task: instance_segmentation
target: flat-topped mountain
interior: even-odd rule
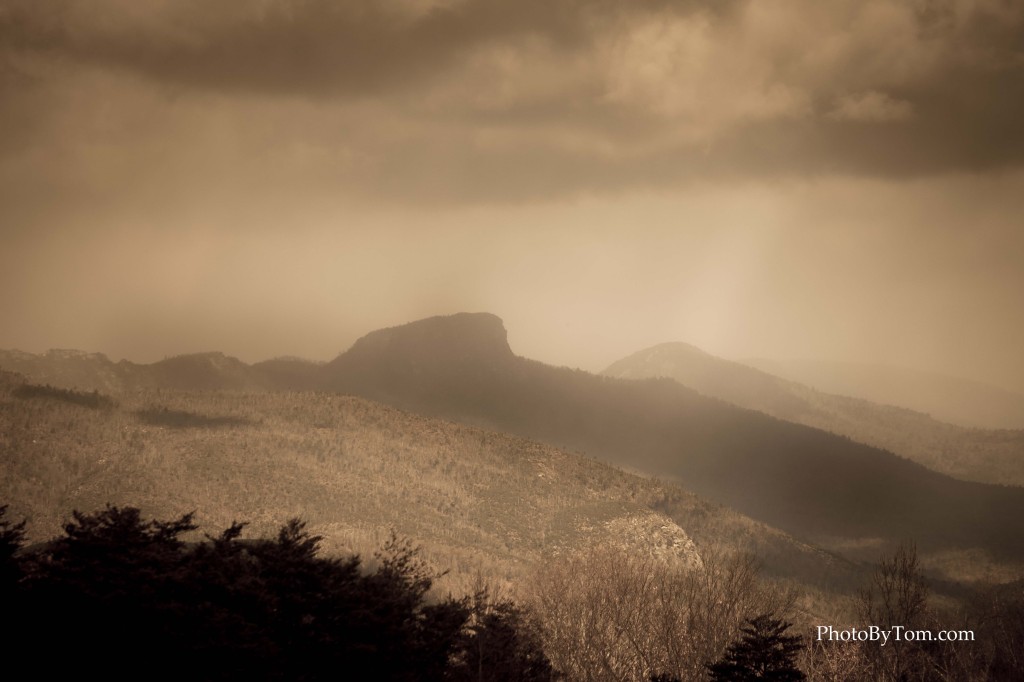
[[[350,350],[334,361],[335,363],[356,360],[364,362],[382,358],[403,360],[413,367],[419,364],[488,364],[504,362],[515,358],[507,340],[507,332],[501,319],[491,313],[459,313],[447,316],[437,316],[395,327],[374,331],[358,339]]]
[[[938,421],[925,414],[908,409],[825,392],[769,374],[758,369],[716,357],[685,343],[665,343],[637,352],[614,363],[602,373],[607,376],[623,378],[671,378],[706,395],[783,419],[847,436],[854,440],[892,451],[935,470],[961,479],[990,483],[1024,485],[1024,431],[971,429]]]
[[[514,372],[521,359],[514,356],[507,342],[507,333],[499,317],[484,313],[462,314],[431,318],[397,327],[375,331],[357,340],[351,348],[324,366],[319,378],[319,388],[364,396],[431,415],[448,416],[463,403],[485,398],[490,391],[489,386]]]

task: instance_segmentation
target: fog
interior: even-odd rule
[[[285,354],[327,360],[375,328],[458,311],[490,311],[503,318],[516,354],[594,371],[644,346],[680,339],[724,357],[816,358],[891,364],[939,371],[1024,391],[1024,231],[1024,135],[1021,130],[1024,7],[999,0],[928,2],[749,3],[401,2],[168,3],[106,0],[92,4],[6,1],[0,7],[0,345],[34,352],[67,346],[140,361],[214,349],[252,361]]]

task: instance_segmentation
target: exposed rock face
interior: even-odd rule
[[[604,528],[609,540],[628,552],[640,556],[646,555],[673,565],[681,564],[691,568],[697,568],[704,564],[693,541],[683,529],[666,516],[653,512],[639,512],[630,515],[617,518],[605,523]]]

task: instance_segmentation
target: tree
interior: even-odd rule
[[[919,566],[915,544],[900,544],[891,557],[882,557],[868,585],[860,594],[859,613],[862,625],[869,627],[873,625],[885,628],[902,626],[909,630],[930,629],[931,624],[927,608],[928,589]],[[866,647],[865,651],[870,657],[874,679],[895,680],[923,677],[928,666],[926,653],[919,642],[892,641],[885,647]]]
[[[8,506],[3,504],[0,508],[0,596],[9,598],[15,589],[21,575],[21,570],[16,555],[21,548],[25,533],[25,520],[18,523],[12,523],[5,518]]]
[[[5,518],[7,514],[7,505],[0,505],[0,582],[4,587],[11,586],[16,582],[20,572],[14,555],[22,548],[22,544],[25,540],[25,521],[18,523],[12,523]]]
[[[456,682],[549,682],[559,678],[544,652],[539,626],[528,612],[510,600],[494,598],[488,588],[480,588],[474,594],[470,604],[471,612],[470,619],[459,640],[446,679]]]
[[[658,674],[685,679],[701,679],[705,674],[705,662],[717,659],[740,631],[745,613],[784,612],[791,606],[791,596],[758,578],[757,562],[747,555],[722,556],[707,551],[697,565],[684,565],[616,548],[596,547],[586,551],[549,559],[532,578],[532,603],[542,622],[545,648],[554,666],[569,678],[599,681],[644,680]]]
[[[717,663],[707,665],[712,681],[721,682],[745,682],[749,680],[772,680],[778,682],[795,682],[806,679],[804,674],[796,667],[795,658],[803,647],[800,636],[784,635],[791,624],[775,618],[768,612],[746,621],[747,625],[742,628],[742,638],[730,644],[723,657]]]
[[[178,536],[195,528],[190,514],[169,522],[144,521],[138,509],[109,507],[94,514],[75,513],[63,536],[19,557],[25,576],[17,582],[18,601],[14,619],[20,626],[10,643],[27,660],[45,661],[50,677],[100,675],[112,681],[156,674],[160,678],[220,680],[289,680],[366,679],[401,682],[479,679],[479,671],[486,669],[485,680],[551,680],[551,668],[523,612],[508,601],[472,607],[468,599],[439,598],[429,593],[435,576],[413,545],[394,536],[377,556],[376,570],[366,570],[358,556],[335,558],[319,557],[319,539],[299,520],[288,521],[275,539],[241,540],[244,524],[236,523],[205,542],[186,544]],[[5,523],[0,508],[0,539],[15,549],[20,541],[21,526]]]

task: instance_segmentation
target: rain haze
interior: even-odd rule
[[[78,348],[143,362],[183,353],[216,349],[250,362],[287,354],[327,361],[370,330],[457,311],[489,311],[503,318],[513,352],[548,363],[598,371],[625,354],[664,341],[685,341],[725,358],[806,358],[879,363],[934,370],[1024,392],[1024,126],[1024,5],[1012,0],[631,2],[548,0],[166,2],[162,0],[0,1],[0,349]]]

